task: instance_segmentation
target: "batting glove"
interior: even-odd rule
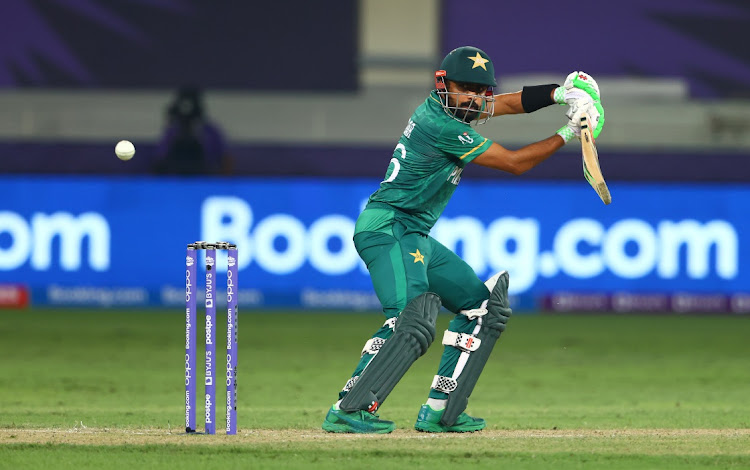
[[[593,102],[593,106],[596,110],[597,117],[594,121],[593,111],[588,111],[593,121],[597,122],[595,126],[592,123],[594,138],[597,138],[601,132],[605,121],[604,116],[604,110],[601,104],[601,95],[599,87],[594,78],[582,71],[577,71],[571,73],[567,76],[563,86],[554,90],[554,98],[557,103],[563,105],[567,104],[572,106],[578,101],[584,98],[584,93],[590,97]],[[579,103],[578,108],[584,105]]]
[[[555,101],[559,104],[570,104],[566,102],[565,92],[569,91],[575,88],[582,90],[589,94],[594,101],[601,101],[601,95],[599,87],[594,78],[582,71],[576,71],[571,73],[567,76],[563,86],[555,90]]]
[[[582,110],[581,109],[578,113],[570,114],[568,123],[557,131],[557,135],[559,135],[564,141],[566,143],[575,138],[580,139],[581,132],[581,128],[580,117]]]
[[[592,129],[601,129],[604,118],[602,113],[603,109],[600,104],[594,103],[590,96],[587,95],[572,102],[566,114],[569,120],[567,124],[557,131],[557,134],[561,136],[566,143],[575,137],[580,139],[581,129],[581,117],[584,112],[588,114],[590,120],[589,124]]]

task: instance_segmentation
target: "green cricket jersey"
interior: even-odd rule
[[[377,191],[370,196],[367,206],[357,221],[354,234],[365,231],[389,231],[395,219],[404,224],[408,232],[428,233],[442,213],[460,180],[463,169],[466,165],[490,147],[492,141],[483,137],[468,124],[457,121],[445,112],[434,90],[422,105],[417,108],[411,117],[395,149],[384,179]]]

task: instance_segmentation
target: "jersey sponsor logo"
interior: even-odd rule
[[[462,133],[464,134],[458,135],[458,140],[463,144],[472,144],[474,143],[474,139],[466,132]]]
[[[410,119],[405,129],[404,130],[403,135],[408,138],[410,138],[412,132],[416,125],[416,123],[415,123]]]

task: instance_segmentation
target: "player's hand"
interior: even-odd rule
[[[566,115],[570,119],[578,119],[579,121],[584,112],[588,114],[589,118],[589,124],[595,139],[599,136],[604,124],[604,110],[601,103],[595,103],[588,95],[584,98],[582,98],[575,101],[571,105]]]
[[[595,100],[586,92],[577,88],[573,88],[565,93],[565,101],[570,107],[566,115],[570,117],[581,109],[588,113],[591,119],[591,127],[593,131],[594,138],[596,139],[602,131],[604,123],[604,109],[600,101]]]
[[[605,120],[604,113],[604,109],[600,102],[596,102],[587,97],[588,98],[576,100],[571,106],[566,116],[572,119],[575,115],[580,121],[580,117],[585,111],[589,116],[590,121],[589,123],[594,139],[598,138],[603,128]]]
[[[582,71],[576,71],[578,72],[573,72],[567,76],[563,87],[567,90],[574,88],[585,90],[595,101],[601,101],[601,93],[598,85],[595,79],[588,74]]]
[[[567,124],[557,132],[565,141],[566,143],[575,137],[580,139],[581,131],[581,118],[584,113],[588,114],[589,120],[589,124],[592,129],[602,129],[604,121],[603,108],[600,103],[595,103],[589,95],[585,94],[572,102],[566,114],[569,120]],[[599,134],[595,131],[594,139]]]
[[[590,97],[593,102],[593,106],[596,111],[589,111],[592,121],[593,136],[597,139],[603,128],[604,122],[604,110],[601,104],[601,93],[598,84],[594,78],[582,71],[576,71],[571,73],[567,76],[563,86],[556,89],[554,93],[554,98],[557,103],[562,104],[574,105],[579,101],[584,98],[584,93]],[[593,114],[597,115],[597,119],[594,120]],[[580,103],[578,107],[583,107]]]
[[[585,108],[581,108],[574,110],[572,105],[566,114],[569,119],[567,124],[557,131],[557,135],[561,136],[565,143],[576,138],[580,139],[581,131],[581,125],[580,118]]]
[[[598,85],[595,79],[585,72],[579,71],[574,71],[567,76],[563,86],[555,90],[555,101],[559,104],[569,104],[564,95],[565,93],[575,89],[582,90],[591,96],[595,102],[601,102],[601,93]]]

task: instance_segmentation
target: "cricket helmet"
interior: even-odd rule
[[[463,46],[453,50],[445,56],[441,64],[440,69],[435,72],[435,87],[444,109],[450,116],[462,122],[468,122],[476,120],[478,124],[486,122],[492,115],[494,111],[494,98],[493,87],[497,86],[493,62],[485,52],[473,46]],[[461,105],[462,102],[467,104],[467,99],[473,100],[477,98],[476,94],[449,92],[447,81],[486,86],[487,90],[482,97],[480,109]]]

